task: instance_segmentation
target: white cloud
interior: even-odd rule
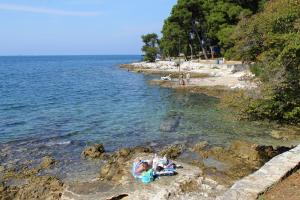
[[[18,11],[23,12],[37,13],[46,14],[56,15],[71,16],[96,16],[101,14],[100,12],[82,11],[74,11],[58,9],[55,9],[43,7],[36,7],[23,5],[13,4],[4,4],[0,3],[0,10]]]

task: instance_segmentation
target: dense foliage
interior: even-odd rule
[[[250,106],[247,111],[251,117],[256,118],[268,119],[291,123],[300,123],[300,0],[275,0],[267,3],[263,11],[247,19],[243,19],[238,25],[232,38],[235,44],[230,53],[233,58],[241,59],[245,61],[255,61],[253,68],[253,72],[264,82],[262,96],[258,99],[252,100]]]
[[[158,42],[159,44],[158,35],[154,33],[152,33],[150,34],[144,35],[143,34],[142,39],[144,43],[144,47],[143,45],[142,50],[145,54],[144,59],[145,61],[154,62],[158,53],[159,53]]]
[[[237,24],[241,19],[250,15],[258,11],[265,0],[179,0],[173,8],[169,17],[165,21],[162,31],[162,37],[159,43],[160,51],[146,44],[143,49],[144,53],[150,52],[152,58],[155,51],[161,53],[165,57],[174,57],[178,56],[182,53],[187,56],[199,55],[200,52],[203,57],[207,58],[213,55],[214,48],[222,49],[223,54],[234,45],[229,38],[233,33]],[[158,36],[155,34],[148,34],[149,37]],[[148,55],[144,59],[149,60]],[[144,44],[145,41],[144,35],[143,37]]]
[[[195,55],[200,51],[205,58],[212,54],[213,47],[217,46],[221,48],[224,52],[228,49],[233,46],[233,45],[229,39],[234,30],[235,26],[239,21],[241,19],[249,15],[258,10],[260,1],[255,0],[249,1],[235,0],[178,0],[178,3],[173,8],[170,17],[165,20],[162,32],[163,36],[161,40],[160,47],[164,56],[177,56],[183,52],[186,56]]]

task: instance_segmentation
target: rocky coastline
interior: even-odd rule
[[[34,167],[30,167],[26,164],[21,168],[2,169],[1,174],[4,181],[1,183],[0,192],[0,199],[96,199],[139,199],[215,199],[223,195],[227,190],[235,181],[252,173],[258,169],[266,162],[278,155],[291,149],[287,147],[281,147],[275,148],[242,141],[234,141],[228,148],[212,146],[207,141],[202,141],[192,146],[185,144],[172,144],[167,146],[159,151],[150,147],[143,147],[123,148],[113,152],[106,152],[103,144],[95,144],[83,149],[81,156],[83,160],[89,159],[96,160],[102,160],[104,164],[99,170],[98,178],[87,182],[64,182],[57,177],[49,176],[46,171],[49,168],[55,168],[58,161],[49,156],[42,157],[40,164]],[[133,161],[138,158],[147,159],[151,159],[155,153],[169,158],[184,167],[178,170],[177,176],[163,177],[146,186],[133,178],[131,174],[131,169]],[[187,154],[193,155],[197,155],[197,158],[190,156],[186,160]]]

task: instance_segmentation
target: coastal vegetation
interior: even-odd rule
[[[164,56],[168,57],[169,56],[176,57],[179,53],[183,53],[187,56],[192,56],[198,52],[207,59],[209,55],[213,56],[213,50],[216,54],[216,48],[221,48],[225,53],[232,44],[229,40],[230,35],[233,33],[236,25],[239,21],[257,11],[259,2],[252,1],[247,3],[240,1],[233,1],[219,0],[215,1],[209,0],[179,0],[177,4],[173,8],[170,16],[165,21],[162,31],[163,34],[160,45]]]
[[[233,58],[255,63],[252,67],[252,71],[262,81],[261,94],[256,98],[251,100],[249,107],[246,110],[252,119],[253,118],[276,120],[288,123],[300,123],[300,1],[294,0],[277,0],[268,2],[265,6],[262,12],[240,21],[232,37],[234,45],[231,51],[231,58]]]
[[[150,34],[144,35],[143,34],[142,39],[144,43],[144,47],[143,45],[142,51],[146,53],[145,54],[144,59],[147,61],[154,62],[156,58],[158,53],[159,53],[158,42],[159,44],[158,35],[154,33],[152,33]]]
[[[271,0],[273,1],[259,0],[245,1],[239,0],[179,0],[173,8],[170,15],[165,21],[162,30],[162,38],[159,40],[156,34],[151,34],[147,37],[143,36],[143,40],[145,44],[142,51],[146,52],[145,60],[150,61],[154,61],[154,54],[159,52],[163,58],[172,57],[176,57],[184,54],[187,59],[193,59],[195,56],[207,59],[215,56],[224,57],[231,60],[239,60],[249,64],[252,72],[257,76],[260,88],[254,93],[242,95],[244,97],[239,99],[238,105],[242,101],[247,104],[241,111],[250,119],[266,119],[283,123],[292,124],[296,124],[300,123],[300,0]],[[152,39],[156,43],[150,42]]]

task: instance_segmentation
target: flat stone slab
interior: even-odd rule
[[[291,150],[275,157],[265,164],[264,166],[254,173],[238,181],[222,196],[217,198],[219,200],[256,200],[258,196],[264,192],[273,185],[277,183],[300,164],[300,144],[298,146]]]

